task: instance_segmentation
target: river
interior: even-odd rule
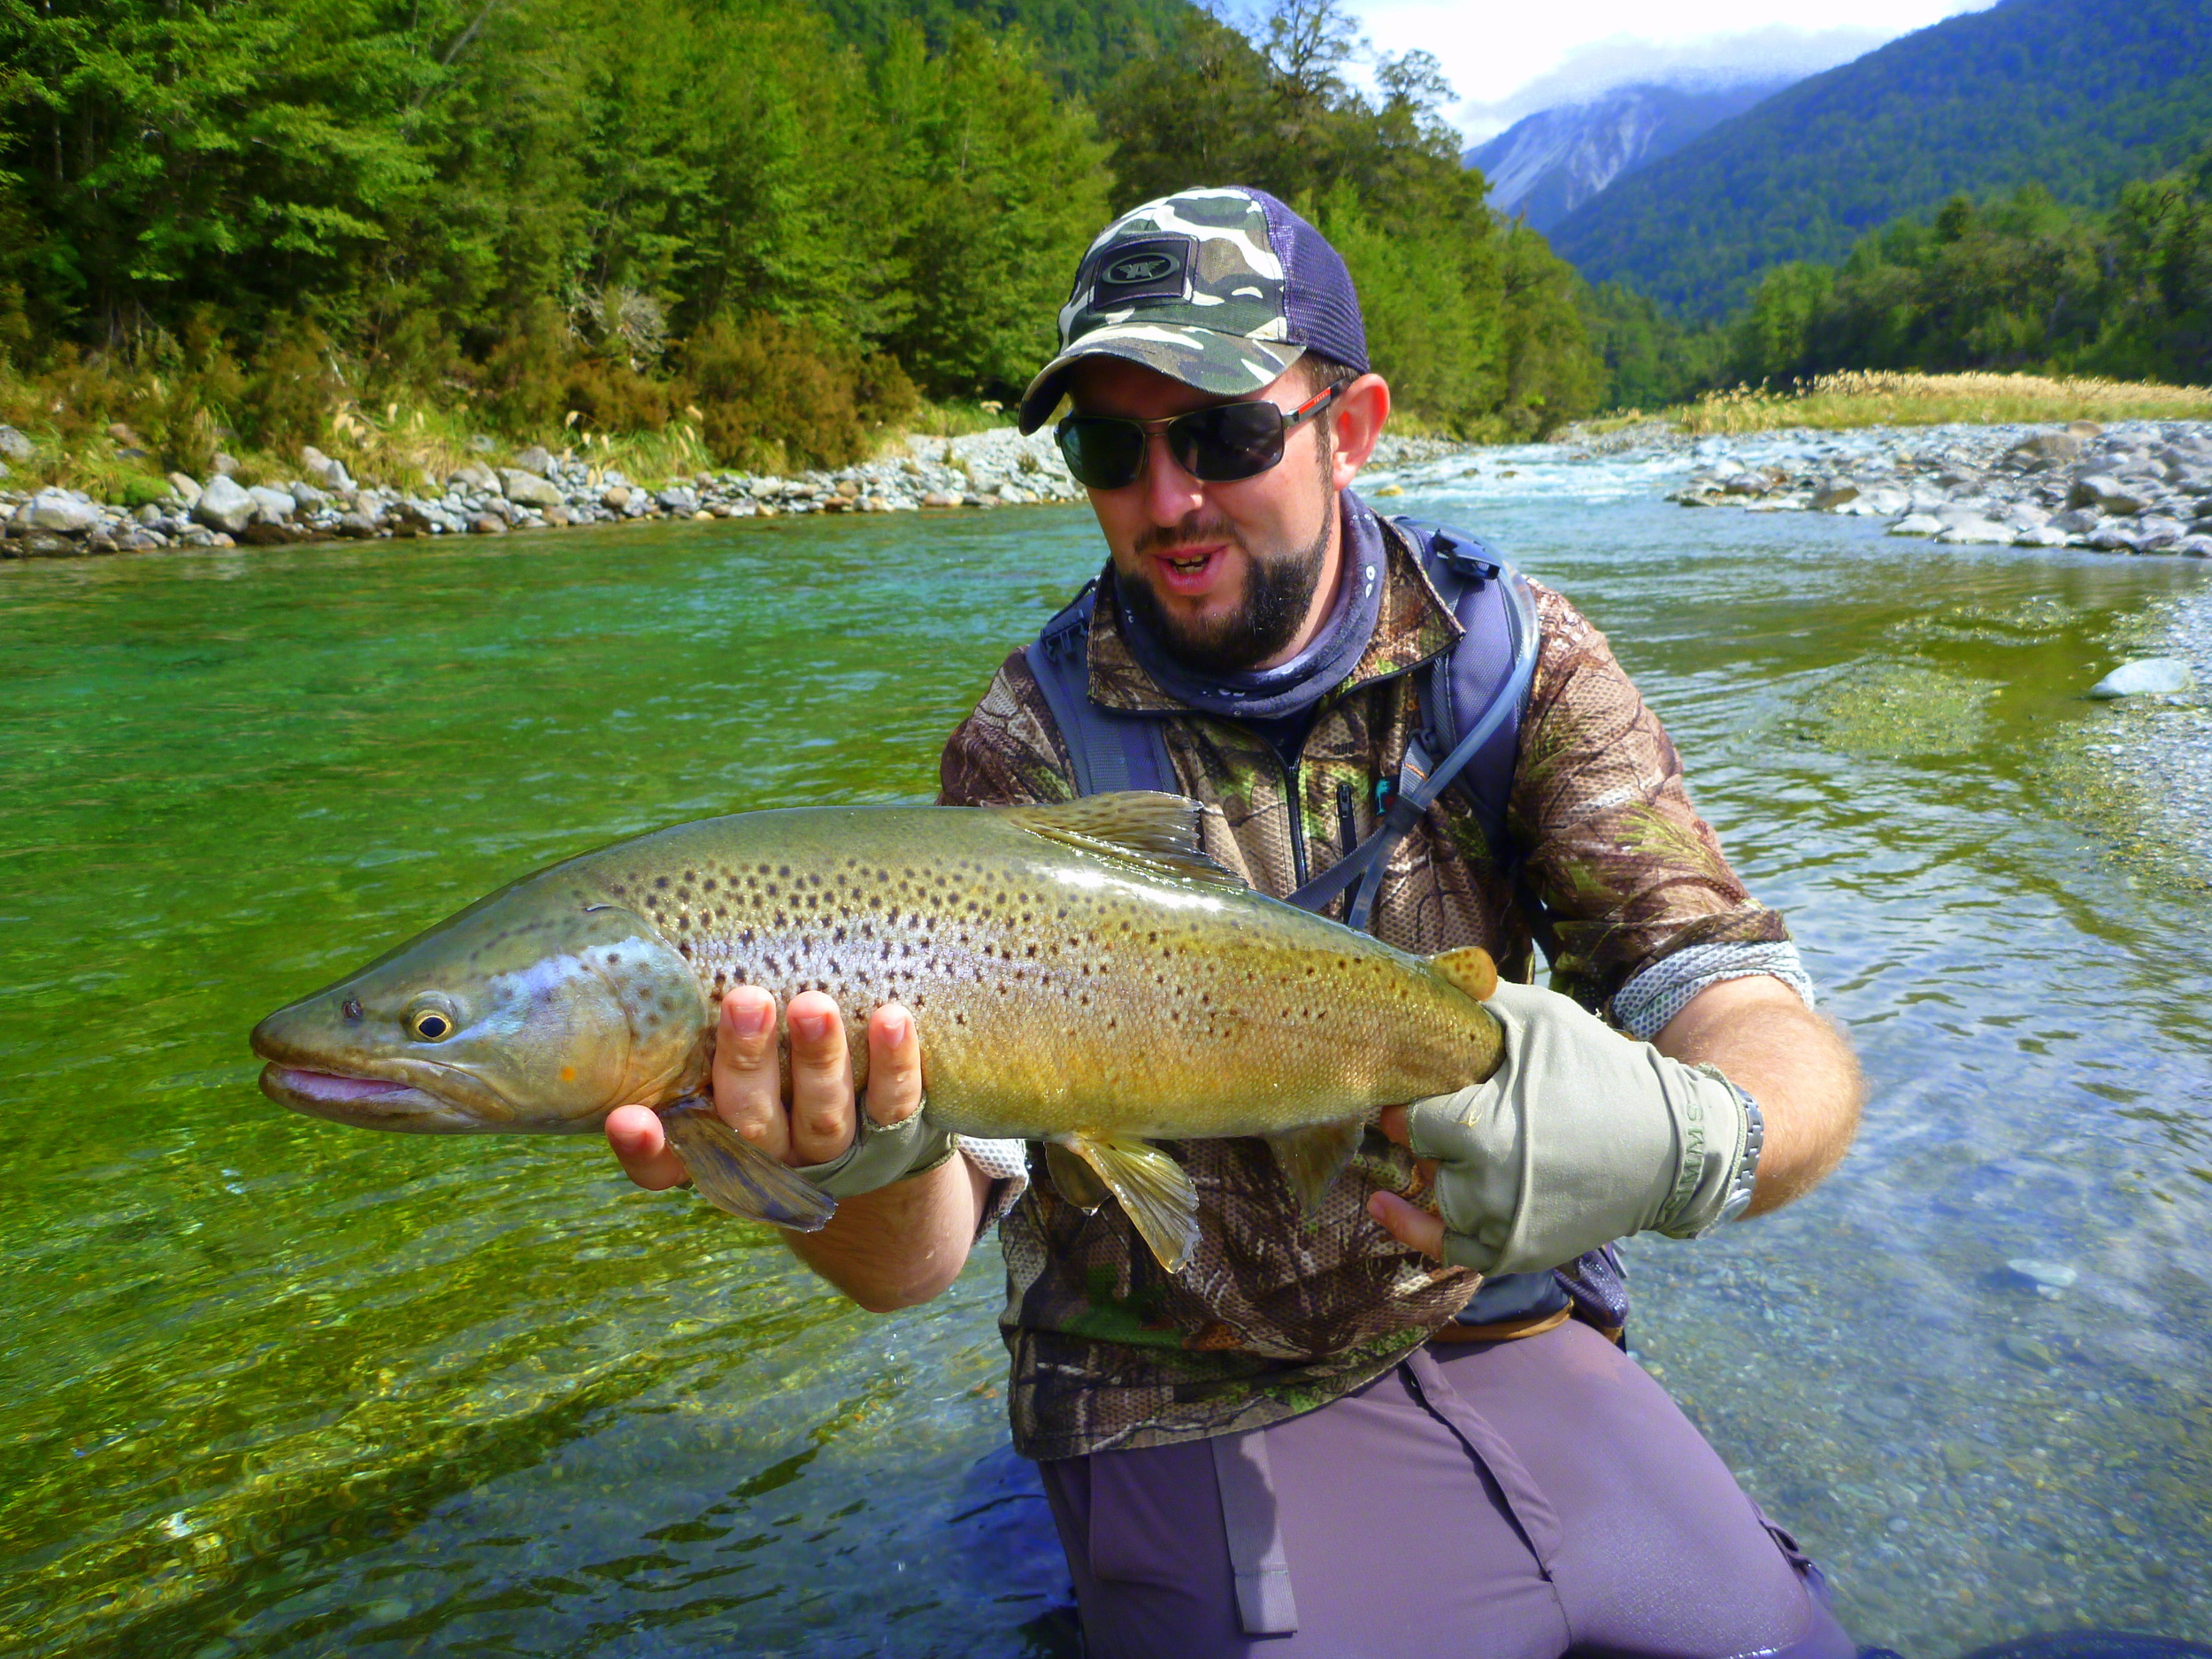
[[[596,1141],[376,1136],[286,1115],[259,1096],[243,1034],[259,1015],[522,871],[619,835],[710,812],[813,803],[926,800],[937,748],[1006,650],[1035,628],[1098,557],[1087,513],[1032,509],[945,517],[836,518],[152,556],[0,568],[0,1033],[9,1133],[0,1148],[0,1650],[70,1655],[1067,1654],[1064,1577],[1041,1501],[1004,1445],[995,1248],[931,1307],[871,1318],[810,1279],[767,1233],[621,1181]],[[2102,831],[2069,820],[2054,758],[2101,715],[2078,695],[2111,664],[2107,633],[2208,574],[2180,561],[1931,546],[1823,515],[1691,512],[1659,503],[1664,465],[1561,462],[1503,451],[1390,503],[1478,528],[1604,626],[1686,752],[1694,795],[1755,892],[1787,911],[1827,1001],[1862,1047],[1872,1087],[1864,1135],[1840,1173],[1793,1210],[1698,1245],[1635,1244],[1632,1341],[1765,1504],[1830,1570],[1854,1633],[1918,1656],[2080,1622],[2212,1639],[2212,1018],[2205,995],[2212,908],[2106,856]]]

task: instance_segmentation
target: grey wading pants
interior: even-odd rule
[[[1554,1659],[1564,1655],[1854,1659],[1855,1647],[1829,1612],[1820,1576],[1786,1535],[1770,1527],[1702,1438],[1657,1385],[1599,1333],[1571,1320],[1545,1333],[1507,1341],[1427,1345],[1356,1393],[1266,1429],[1210,1440],[1093,1455],[1042,1464],[1043,1479],[1076,1584],[1090,1659]]]

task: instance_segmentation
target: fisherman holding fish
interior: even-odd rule
[[[1847,1043],[1821,1016],[1781,918],[1750,898],[1688,799],[1677,752],[1594,627],[1563,597],[1532,584],[1541,645],[1521,710],[1501,850],[1458,793],[1429,803],[1372,882],[1371,933],[1419,955],[1480,946],[1505,973],[1486,1002],[1504,1033],[1495,1074],[1384,1111],[1308,1213],[1290,1164],[1245,1138],[1174,1142],[1198,1199],[1188,1263],[1172,1272],[1078,1158],[1031,1159],[1022,1142],[917,1131],[932,1064],[926,1016],[892,1002],[867,1015],[862,1093],[835,998],[739,987],[722,997],[711,1079],[715,1109],[740,1134],[840,1195],[827,1226],[787,1236],[803,1260],[866,1309],[888,1311],[940,1294],[990,1224],[1002,1227],[1015,1445],[1041,1463],[1095,1655],[1848,1655],[1816,1571],[1617,1340],[1625,1309],[1611,1241],[1643,1228],[1685,1238],[1790,1202],[1833,1168],[1855,1129],[1860,1082]],[[1071,401],[1057,434],[1110,551],[1080,630],[1091,704],[1157,730],[1179,792],[1204,803],[1204,851],[1263,892],[1286,896],[1328,871],[1377,830],[1421,722],[1419,675],[1461,633],[1408,531],[1379,518],[1351,488],[1390,412],[1343,261],[1309,223],[1262,191],[1186,190],[1116,219],[1086,253],[1059,321],[1061,346],[1019,406],[1025,432]],[[1033,650],[1011,655],[942,757],[942,801],[972,806],[1069,801],[1082,768]],[[649,1188],[686,1179],[654,1113],[626,1107],[605,1122],[623,1167]],[[1555,991],[1526,984],[1541,931]]]
[[[993,1224],[1003,1246],[1014,1444],[1041,1464],[1094,1655],[1851,1655],[1816,1572],[1620,1344],[1627,1307],[1615,1240],[1645,1231],[1686,1239],[1794,1198],[1835,1165],[1855,1128],[1860,1083],[1777,915],[1752,901],[1689,802],[1675,749],[1587,620],[1456,531],[1379,518],[1351,489],[1390,412],[1343,261],[1310,225],[1258,190],[1179,192],[1118,219],[1083,257],[1050,362],[1020,404],[1025,432],[1070,401],[1055,434],[1094,508],[1110,557],[1097,582],[1004,666],[943,753],[941,807],[791,809],[696,821],[584,854],[518,881],[257,1026],[265,1092],[296,1110],[381,1130],[604,1133],[632,1179],[787,1226],[793,1249],[864,1308],[887,1311],[938,1295]],[[1540,942],[1554,989],[1528,983]]]

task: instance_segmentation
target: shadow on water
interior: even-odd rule
[[[261,1012],[529,866],[683,817],[808,801],[927,799],[937,747],[998,662],[1088,572],[1094,543],[1080,513],[1040,511],[965,517],[677,526],[478,541],[207,554],[1,570],[0,1041],[12,1086],[0,1237],[16,1270],[0,1292],[0,1631],[30,1654],[1068,1654],[1065,1576],[1033,1478],[1005,1452],[995,1250],[932,1306],[874,1320],[830,1295],[764,1233],[621,1183],[593,1144],[357,1135],[279,1113],[255,1093],[242,1033]],[[1700,1247],[1638,1247],[1635,1343],[1770,1509],[1811,1541],[1864,1639],[1940,1654],[2080,1620],[2206,1638],[2212,1245],[2203,913],[2124,877],[2042,792],[2039,756],[2077,722],[2111,620],[2201,574],[2168,565],[1932,549],[1827,519],[1724,515],[1563,495],[1417,503],[1481,528],[1606,626],[1685,749],[1698,797],[1759,895],[1786,910],[1875,1087],[1861,1150],[1826,1188],[1786,1214]],[[2007,1263],[2069,1269],[2060,1287]]]

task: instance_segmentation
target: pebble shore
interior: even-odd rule
[[[910,438],[907,454],[839,470],[778,476],[713,470],[647,487],[586,458],[526,448],[503,466],[472,460],[434,484],[426,480],[414,489],[355,483],[343,463],[311,448],[300,454],[301,476],[273,484],[243,487],[221,465],[204,480],[172,472],[166,497],[134,507],[57,488],[0,492],[1,557],[65,557],[183,547],[280,544],[326,540],[473,534],[650,520],[727,518],[829,512],[882,512],[1071,503],[1083,498],[1048,433],[1024,439],[1010,427],[948,439]],[[0,427],[0,457],[14,447],[30,452],[21,435]]]

